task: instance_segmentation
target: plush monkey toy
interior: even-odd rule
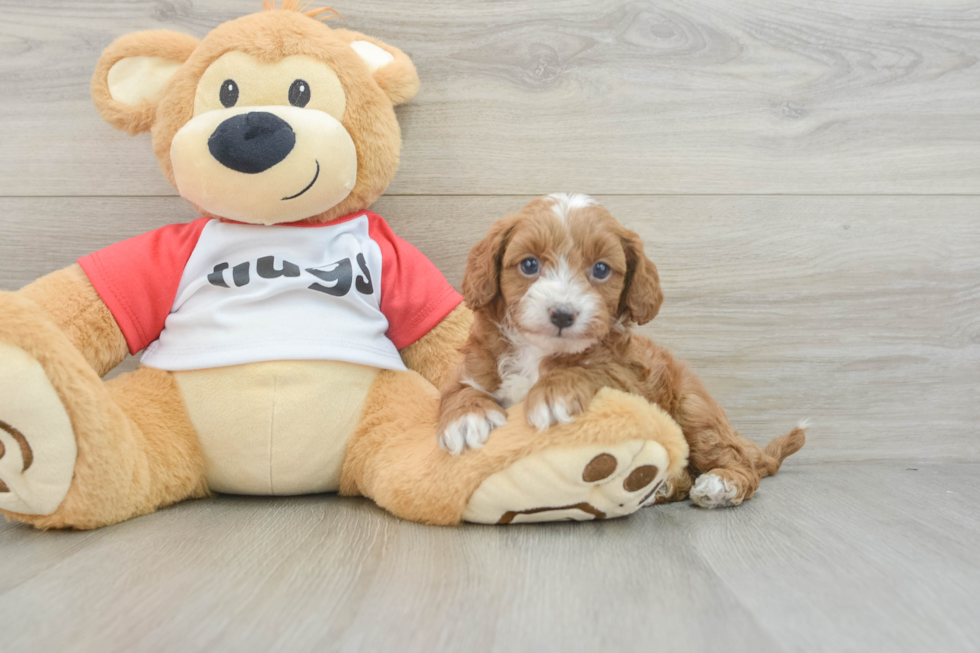
[[[97,528],[212,492],[273,495],[331,492],[365,496],[402,518],[437,524],[599,518],[626,515],[655,500],[655,490],[686,465],[687,448],[678,426],[658,408],[636,397],[604,390],[576,422],[536,433],[516,406],[485,448],[454,457],[437,448],[437,386],[455,366],[472,317],[438,269],[367,208],[383,193],[398,167],[400,134],[393,107],[412,98],[420,85],[413,64],[402,51],[369,37],[318,22],[323,11],[301,12],[294,0],[277,9],[267,0],[265,11],[222,24],[201,40],[166,30],[122,36],[102,54],[93,79],[92,96],[106,122],[133,135],[151,130],[154,149],[166,178],[203,216],[188,224],[169,225],[94,253],[13,293],[0,293],[0,513],[42,528]],[[142,366],[107,383],[100,379],[128,354],[143,351]]]

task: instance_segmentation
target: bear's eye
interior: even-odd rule
[[[609,277],[611,270],[610,266],[601,260],[600,262],[595,263],[592,269],[592,275],[595,280],[604,280]]]
[[[291,105],[302,108],[306,106],[310,101],[311,97],[310,87],[306,81],[301,79],[296,79],[289,88],[288,99]]]
[[[526,276],[533,276],[537,274],[540,268],[539,261],[533,257],[527,257],[520,262],[520,271]]]
[[[239,90],[238,86],[234,80],[228,79],[223,82],[219,94],[219,98],[223,106],[227,108],[233,107],[237,102],[239,98]]]

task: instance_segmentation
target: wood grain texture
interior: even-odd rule
[[[398,110],[405,140],[401,170],[375,209],[434,261],[458,288],[467,252],[492,222],[536,195],[559,190],[593,193],[644,238],[661,272],[667,299],[662,314],[643,331],[691,361],[742,433],[762,443],[807,416],[815,421],[807,444],[750,502],[735,510],[706,512],[686,504],[654,508],[626,520],[592,524],[441,529],[398,521],[365,501],[325,496],[282,499],[224,497],[186,504],[93,533],[37,532],[18,524],[0,524],[0,651],[571,651],[974,651],[980,636],[975,607],[980,603],[980,490],[980,78],[980,5],[974,0],[615,0],[494,1],[362,0],[338,6],[345,26],[386,39],[412,55],[423,82],[418,98]],[[121,34],[143,29],[173,29],[201,36],[219,23],[259,8],[259,0],[0,0],[0,290],[12,290],[95,249],[196,214],[163,180],[146,136],[130,138],[103,125],[89,99],[89,79],[100,51]]]
[[[0,526],[0,629],[5,653],[36,651],[424,651],[714,651],[721,637],[730,652],[821,651],[973,651],[980,631],[974,612],[980,597],[980,551],[972,544],[980,534],[976,519],[978,464],[923,465],[912,471],[904,465],[798,465],[790,461],[778,477],[765,481],[759,496],[736,510],[709,512],[683,504],[648,509],[628,519],[600,523],[541,526],[434,528],[394,520],[366,501],[323,497],[271,499],[225,497],[187,504],[94,533],[40,534],[15,524]]]
[[[394,194],[537,194],[561,188],[597,193],[976,193],[980,186],[980,6],[973,0],[824,0],[757,0],[735,3],[726,0],[469,2],[363,0],[338,7],[346,19],[337,23],[392,41],[415,58],[423,84],[419,97],[399,111],[406,138],[401,171],[389,190]],[[49,0],[43,4],[1,0],[0,9],[0,195],[158,195],[174,193],[160,175],[146,136],[132,139],[101,124],[89,97],[88,82],[100,51],[115,38],[133,30],[169,28],[201,36],[221,22],[260,7],[258,0],[101,0]]]
[[[980,462],[980,261],[980,197],[599,197],[623,222],[640,233],[661,272],[666,301],[659,317],[640,331],[670,347],[677,355],[689,360],[743,434],[762,443],[788,430],[804,417],[815,421],[808,446],[798,456],[802,462],[888,459]],[[193,211],[178,198],[0,199],[0,287],[13,289],[92,250],[161,225],[193,218]],[[466,255],[493,221],[521,207],[530,197],[385,197],[375,206],[399,234],[416,245],[459,287]],[[80,223],[86,228],[68,240],[62,235]]]

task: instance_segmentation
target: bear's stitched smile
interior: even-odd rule
[[[294,199],[299,197],[308,191],[316,182],[318,178],[320,171],[320,166],[318,160],[316,162],[316,172],[314,177],[312,181],[301,191],[297,194],[290,196],[282,198],[283,201],[288,200]]]

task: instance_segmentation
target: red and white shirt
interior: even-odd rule
[[[271,360],[338,360],[392,370],[406,369],[398,351],[425,335],[462,301],[439,270],[421,252],[394,234],[382,217],[370,212],[358,212],[322,225],[251,225],[201,218],[188,224],[171,225],[119,243],[79,259],[79,263],[119,325],[133,354],[146,348],[142,361],[147,366],[176,371],[217,367]]]

